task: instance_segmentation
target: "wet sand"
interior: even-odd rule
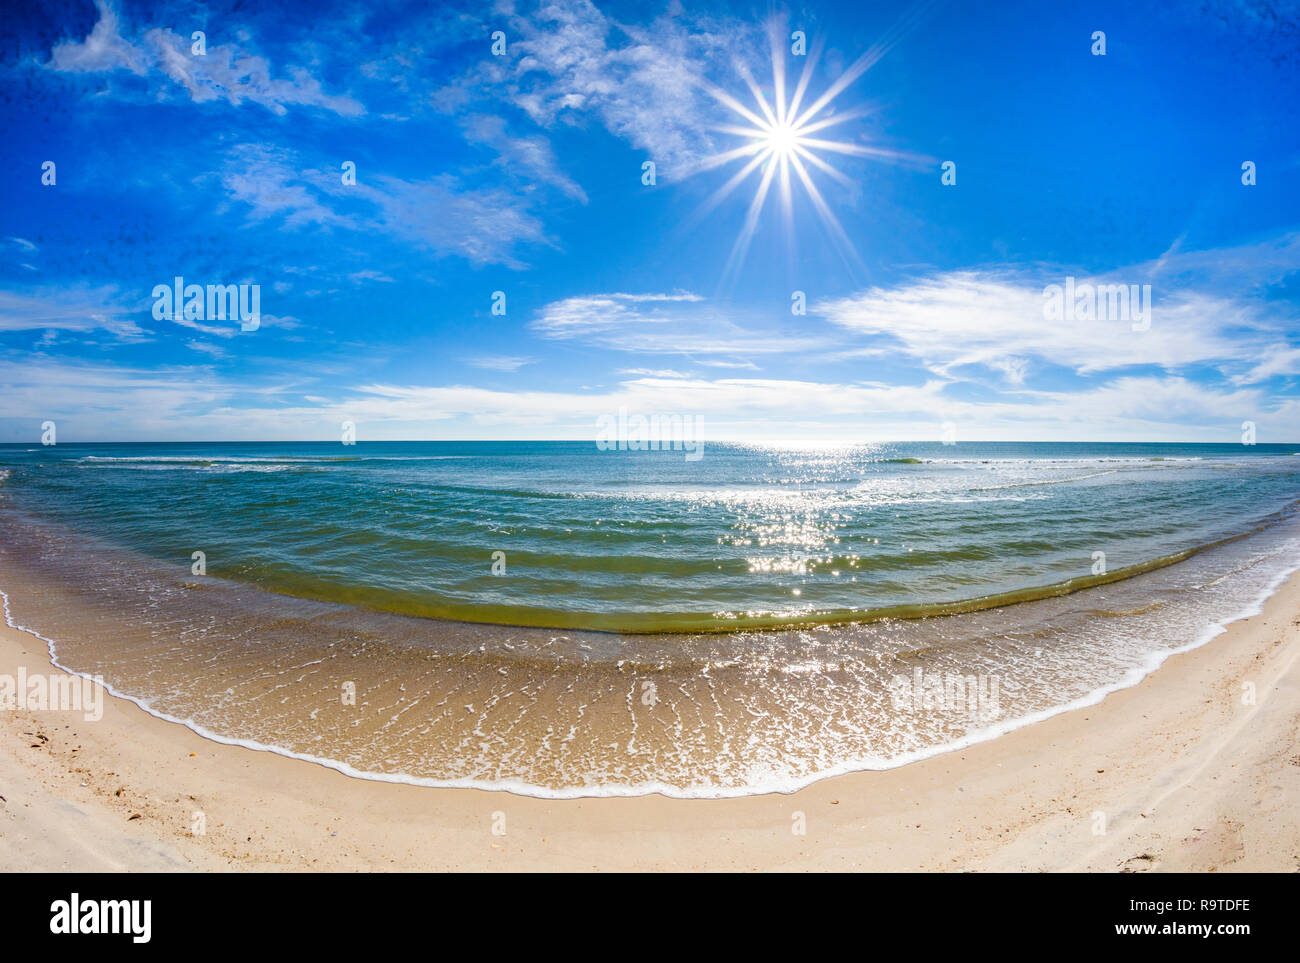
[[[358,780],[307,762],[212,742],[107,694],[101,720],[87,723],[80,712],[0,711],[0,866],[1,870],[728,870],[1295,871],[1300,868],[1300,586],[1297,574],[1269,599],[1260,615],[1236,622],[1206,646],[1172,657],[1139,685],[1112,694],[1098,705],[1062,714],[988,742],[892,770],[835,776],[793,794],[685,801],[661,797],[549,800],[481,790],[427,788]],[[0,625],[0,674],[54,673],[41,639]],[[1243,704],[1243,683],[1254,683],[1255,705]],[[199,812],[207,831],[192,833]]]

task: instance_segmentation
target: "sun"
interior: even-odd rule
[[[891,160],[916,159],[910,155],[852,140],[828,139],[823,132],[866,115],[866,108],[835,111],[832,102],[883,56],[888,45],[878,44],[862,55],[823,92],[806,103],[820,47],[816,45],[804,59],[803,69],[792,92],[787,90],[784,47],[773,30],[771,100],[742,65],[739,70],[752,97],[752,107],[711,83],[701,82],[705,90],[743,122],[713,126],[718,133],[741,138],[738,146],[703,159],[690,173],[696,173],[743,161],[742,166],[707,198],[694,217],[699,218],[716,207],[756,172],[759,182],[723,275],[732,275],[744,260],[769,194],[776,189],[789,233],[793,231],[793,194],[796,180],[841,252],[861,265],[853,244],[816,183],[814,171],[854,191],[858,186],[824,157],[833,154]]]
[[[788,124],[780,124],[771,126],[765,129],[762,138],[765,150],[778,160],[787,160],[790,154],[800,148],[800,137],[798,129]]]

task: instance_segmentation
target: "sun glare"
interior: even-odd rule
[[[845,257],[861,265],[853,244],[817,185],[814,174],[824,176],[852,190],[857,185],[827,160],[825,154],[893,160],[909,159],[910,155],[849,140],[830,139],[822,132],[865,115],[865,108],[834,111],[833,101],[883,56],[890,43],[874,45],[814,99],[808,93],[818,55],[817,47],[808,53],[793,92],[787,91],[785,49],[774,30],[772,37],[772,67],[771,100],[745,69],[740,72],[752,96],[752,107],[710,83],[703,87],[743,123],[716,126],[716,131],[742,139],[740,145],[704,159],[692,173],[743,161],[742,166],[705,200],[696,214],[696,219],[713,210],[756,172],[759,182],[723,274],[732,276],[744,260],[769,194],[776,187],[788,232],[793,233],[793,184],[797,181],[817,215]]]
[[[763,137],[765,147],[775,157],[779,159],[786,159],[792,151],[796,150],[801,145],[798,130],[788,125],[782,124],[769,127],[765,131]]]

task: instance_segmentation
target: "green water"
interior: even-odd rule
[[[954,612],[1092,585],[1181,557],[1183,553],[1244,532],[1300,496],[1300,457],[1295,446],[1025,443],[901,444],[805,449],[709,444],[697,460],[675,451],[600,451],[592,443],[308,443],[7,446],[0,449],[0,466],[10,474],[1,489],[11,505],[188,569],[203,551],[207,574],[252,583],[271,591],[406,614],[480,622],[641,632],[702,631]]]

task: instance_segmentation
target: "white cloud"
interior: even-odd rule
[[[466,362],[472,366],[484,369],[505,372],[513,372],[522,367],[536,362],[535,358],[492,355],[475,357],[466,359]]]
[[[671,369],[660,369],[633,368],[620,370],[620,375],[639,376],[657,378],[684,379],[690,377],[688,374]]]
[[[1281,343],[1268,346],[1262,355],[1264,360],[1248,371],[1235,377],[1233,381],[1238,384],[1252,384],[1261,382],[1275,376],[1300,374],[1300,348]]]
[[[686,355],[739,355],[784,353],[813,349],[823,344],[819,339],[753,331],[741,327],[699,295],[683,292],[664,294],[609,293],[568,298],[545,305],[530,324],[530,328],[543,337],[556,340],[574,340],[620,351]]]
[[[273,218],[283,218],[283,226],[300,229],[308,225],[356,227],[352,219],[340,215],[322,201],[321,190],[312,184],[323,177],[318,172],[304,171],[290,151],[261,144],[243,144],[228,150],[226,165],[218,176],[222,186],[233,200],[250,206],[250,221],[258,222]]]
[[[463,189],[452,178],[437,178],[419,183],[388,176],[378,176],[374,187],[358,185],[361,196],[379,207],[378,221],[383,228],[440,254],[456,254],[475,264],[499,263],[515,269],[527,267],[513,252],[518,244],[555,244],[547,236],[540,221],[529,209],[527,201],[508,191],[495,188]]]
[[[468,118],[463,125],[469,141],[490,146],[498,154],[497,165],[510,173],[522,175],[527,179],[551,184],[568,196],[586,205],[588,198],[582,188],[561,170],[549,141],[541,135],[523,137],[510,135],[507,131],[505,119],[499,116],[479,114]]]
[[[207,324],[195,319],[186,318],[179,314],[175,314],[168,319],[176,324],[210,336],[220,337],[230,339],[240,333],[239,323],[238,319],[232,320],[221,326],[211,324]]]
[[[455,178],[443,176],[416,182],[382,174],[360,179],[356,185],[342,186],[338,172],[308,168],[290,151],[259,144],[243,144],[231,149],[225,168],[217,175],[232,200],[248,206],[251,223],[277,220],[285,227],[299,229],[314,226],[368,233],[384,232],[437,254],[460,256],[475,264],[495,263],[518,269],[526,266],[515,250],[525,244],[555,245],[531,209],[529,199],[502,188],[464,188]],[[366,269],[347,275],[351,281],[392,281],[389,275]],[[351,213],[341,215],[335,205],[351,204]]]
[[[1004,272],[961,271],[915,280],[890,288],[876,287],[848,297],[828,299],[813,306],[811,313],[850,331],[873,339],[873,347],[892,348],[948,377],[958,365],[982,364],[1003,372],[1010,384],[1020,384],[1035,359],[1085,374],[1150,364],[1171,370],[1209,363],[1240,367],[1254,363],[1287,323],[1266,305],[1182,288],[1163,288],[1158,280],[1153,284],[1150,329],[1135,331],[1131,320],[1045,320],[1044,286],[1064,283],[1064,276],[1045,273],[1033,279]],[[1131,277],[1079,278],[1078,282],[1148,284],[1145,274]]]
[[[217,345],[192,340],[187,342],[187,346],[193,350],[205,353],[215,358],[223,358],[228,356],[227,352]]]
[[[56,288],[38,288],[21,291],[0,290],[0,331],[41,330],[61,330],[87,332],[103,329],[122,339],[142,338],[146,333],[126,316],[132,311],[125,306],[120,292],[112,286],[67,285]]]
[[[263,313],[260,316],[260,327],[265,328],[273,328],[294,329],[302,327],[304,322],[300,319],[294,316],[288,315],[279,315]]]
[[[83,42],[67,41],[56,45],[51,51],[51,66],[57,70],[71,72],[102,72],[125,69],[142,76],[147,70],[147,55],[121,36],[118,17],[106,0],[95,0],[101,17]]]
[[[8,421],[4,431],[13,441],[32,436],[39,421],[49,417],[58,420],[61,440],[97,440],[127,438],[183,438],[186,434],[185,422],[193,417],[201,421],[230,390],[216,383],[206,368],[185,366],[138,369],[81,362],[59,362],[33,357],[22,362],[0,361],[0,418]]]
[[[184,89],[195,104],[222,99],[233,105],[254,102],[279,115],[287,113],[288,106],[313,106],[345,116],[359,116],[365,108],[352,97],[326,94],[317,80],[301,67],[288,67],[289,79],[273,77],[269,61],[227,45],[208,45],[204,56],[191,53],[191,41],[167,29],[151,28],[135,43],[122,36],[120,19],[106,0],[97,0],[100,18],[84,41],[66,41],[53,47],[48,65],[57,72],[100,73],[125,69],[140,77],[163,76]]]
[[[751,21],[734,20],[724,23],[699,15],[687,15],[676,5],[647,27],[619,23],[587,0],[548,0],[531,15],[519,14],[509,17],[509,57],[490,59],[435,98],[435,103],[452,113],[489,93],[494,100],[502,90],[506,99],[544,128],[596,118],[607,130],[654,158],[662,177],[682,173],[715,150],[709,129],[717,120],[717,106],[698,83],[703,73],[764,48],[762,26]]]
[[[6,438],[23,439],[42,418],[58,418],[61,436],[71,440],[114,438],[190,439],[280,439],[335,438],[340,421],[355,420],[363,439],[440,438],[594,438],[596,418],[625,408],[632,412],[699,416],[707,437],[758,441],[938,439],[943,422],[955,423],[960,440],[1237,440],[1242,420],[1256,421],[1262,439],[1289,438],[1300,411],[1297,400],[1279,400],[1256,388],[1214,389],[1177,377],[1128,377],[1081,392],[1020,391],[982,402],[952,398],[941,380],[910,386],[757,378],[708,380],[662,372],[631,378],[608,390],[502,391],[467,385],[361,384],[303,395],[291,384],[222,379],[203,366],[167,366],[147,370],[37,358],[0,362],[0,430]]]

